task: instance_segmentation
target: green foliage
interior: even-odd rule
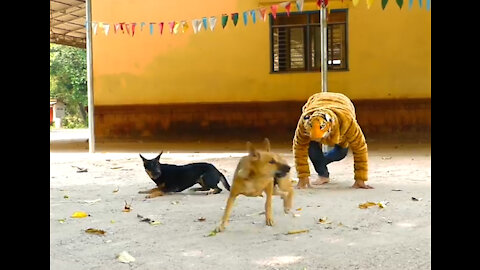
[[[87,125],[86,112],[84,108],[88,105],[87,88],[87,75],[86,54],[86,50],[62,45],[50,44],[50,97],[62,100],[66,105],[66,115],[74,116],[81,119],[84,126]]]

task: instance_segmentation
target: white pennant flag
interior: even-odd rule
[[[192,20],[193,29],[194,33],[195,34],[200,31],[203,23],[202,24],[202,20],[198,19],[193,19],[195,20]]]
[[[96,22],[92,22],[93,33],[96,35],[98,24]]]
[[[296,0],[296,4],[297,8],[298,11],[302,11],[303,10],[304,0]]]
[[[104,24],[103,26],[105,35],[107,36],[109,31],[110,25],[108,24]]]
[[[210,27],[211,31],[213,31],[215,27],[217,20],[218,19],[214,16],[211,16],[209,19]]]

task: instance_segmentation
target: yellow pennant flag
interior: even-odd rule
[[[358,5],[359,1],[360,0],[352,0],[353,4],[354,7]]]
[[[180,25],[178,22],[175,22],[175,24],[173,28],[173,33],[176,34],[178,33],[178,29]]]
[[[372,5],[374,0],[367,0],[367,7],[369,10]]]
[[[187,22],[185,21],[183,21],[181,22],[182,26],[182,33],[186,33],[185,32],[189,27]]]

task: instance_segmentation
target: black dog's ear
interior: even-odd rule
[[[140,154],[138,155],[141,157],[143,161],[147,161],[147,159],[146,159]]]
[[[157,159],[158,161],[163,153],[163,149],[160,154],[156,157],[155,156],[156,161]]]

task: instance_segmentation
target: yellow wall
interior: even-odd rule
[[[181,0],[94,0],[92,6],[93,21],[110,23],[125,22],[137,22],[135,37],[120,33],[114,34],[112,25],[108,37],[99,29],[93,40],[93,53],[94,93],[95,105],[164,104],[170,103],[304,100],[314,92],[320,91],[320,73],[270,74],[270,44],[269,23],[257,19],[257,23],[253,24],[250,16],[247,27],[243,23],[242,12],[259,7],[259,0],[205,0],[201,1]],[[381,10],[380,1],[376,1],[371,9],[367,10],[365,0],[361,0],[357,8],[345,3],[345,7],[349,6],[348,26],[349,72],[328,72],[329,91],[343,92],[353,99],[416,98],[431,98],[431,12],[419,8],[416,0],[413,9],[408,11],[407,0],[400,11],[395,1],[390,1],[385,11]],[[217,25],[214,31],[202,31],[195,35],[192,29],[191,20],[203,17],[217,16]],[[190,27],[186,33],[170,34],[167,21],[186,20]],[[239,22],[235,28],[230,18],[225,29],[221,28],[221,13],[239,12]],[[152,37],[149,33],[148,22],[165,22],[163,35],[159,36],[157,25]],[[305,3],[305,9],[316,10],[314,3]],[[341,3],[329,2],[332,8],[341,7]],[[139,23],[143,21],[148,23],[141,32]],[[297,10],[292,5],[292,12]]]

